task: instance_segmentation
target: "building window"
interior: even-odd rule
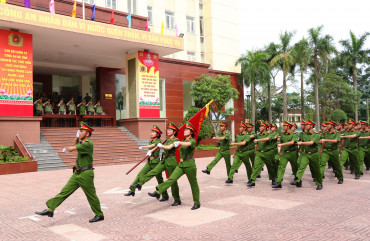
[[[195,53],[193,52],[187,52],[188,60],[189,61],[195,61]]]
[[[106,7],[109,8],[113,9],[117,9],[117,1],[115,0],[106,0]]]
[[[200,16],[200,36],[204,36],[204,21],[202,16]]]
[[[128,12],[134,14],[136,14],[136,0],[129,0],[127,1],[128,7]]]
[[[86,3],[94,5],[95,4],[95,0],[81,0],[85,2],[83,3]]]
[[[186,17],[187,23],[187,32],[190,33],[194,33],[194,18],[192,17]]]
[[[193,102],[193,97],[189,94],[188,93],[190,93],[192,87],[193,81],[191,81],[183,80],[183,93],[187,93],[183,95],[183,117],[185,117],[188,112],[188,111],[190,107],[195,105],[194,100]]]
[[[149,6],[147,8],[148,13],[149,23],[151,26],[153,24],[152,15],[152,8],[153,7]]]
[[[166,28],[169,29],[174,29],[174,13],[169,11],[165,11],[166,23]]]

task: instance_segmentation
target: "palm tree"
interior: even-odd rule
[[[369,59],[370,49],[364,49],[365,42],[370,33],[366,32],[357,38],[351,30],[350,32],[350,39],[345,40],[341,40],[340,43],[344,49],[341,54],[341,57],[345,66],[350,69],[350,72],[352,72],[353,87],[355,92],[357,93],[357,67],[356,69],[357,64],[369,63]],[[357,123],[358,121],[358,107],[356,102],[355,109],[355,113],[354,118]]]
[[[286,92],[287,86],[286,82],[287,76],[291,66],[294,64],[294,59],[292,55],[291,55],[293,48],[290,44],[291,41],[295,33],[296,32],[289,32],[285,31],[285,32],[280,34],[280,48],[278,54],[271,60],[270,65],[271,67],[276,65],[277,64],[282,64],[283,76],[283,120],[286,120],[288,116],[287,105],[287,99]]]
[[[240,58],[236,61],[235,65],[241,64],[241,70],[240,79],[243,79],[246,86],[251,86],[251,94],[252,124],[255,125],[256,120],[256,107],[255,86],[258,84],[262,84],[266,82],[269,78],[269,74],[270,68],[266,61],[270,57],[267,53],[259,51],[253,52],[248,50],[246,54],[242,54]]]
[[[279,70],[279,67],[276,66],[270,69],[270,77],[271,77],[267,84],[268,90],[268,116],[269,122],[272,122],[272,116],[271,97],[271,79],[273,80],[274,89],[276,89],[275,80],[275,78]],[[279,53],[278,52],[281,46],[276,44],[272,42],[270,44],[266,46],[264,51],[270,55],[271,56],[267,59],[267,63],[270,63],[274,57],[275,58]]]
[[[310,61],[311,54],[311,50],[309,46],[309,43],[307,39],[304,38],[295,44],[293,54],[294,58],[294,62],[298,65],[301,77],[301,107],[302,119],[305,119],[304,106],[304,73],[307,72],[307,68]]]
[[[309,45],[312,51],[312,57],[314,65],[314,81],[315,103],[315,112],[316,130],[318,131],[320,127],[320,111],[319,96],[318,83],[320,74],[320,70],[319,65],[320,59],[323,60],[326,70],[328,65],[326,60],[329,59],[330,54],[333,50],[332,46],[333,46],[332,42],[333,40],[332,36],[328,35],[322,36],[323,25],[313,28],[308,29],[309,36]]]

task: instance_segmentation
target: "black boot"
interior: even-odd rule
[[[158,201],[162,202],[167,201],[170,199],[167,197],[161,197],[163,198]]]
[[[273,181],[272,179],[272,184],[270,185],[276,185],[277,183],[275,179]]]
[[[354,174],[354,172],[355,171],[351,170],[350,174]]]
[[[157,198],[158,201],[160,197],[160,194],[156,191],[155,191],[151,193],[148,193],[149,196]]]
[[[195,204],[194,205],[191,209],[191,210],[195,210],[199,208],[200,208],[200,203],[199,205]]]
[[[255,183],[252,181],[251,181],[247,183],[247,186],[250,187],[255,186]]]
[[[130,186],[130,188],[138,189],[140,191],[142,188],[142,186],[138,183],[135,184]]]
[[[233,180],[232,180],[228,178],[225,182],[226,183],[233,183]]]
[[[342,184],[343,182],[343,180],[338,180],[338,184]]]
[[[236,170],[235,173],[238,173],[238,170]]]
[[[272,188],[282,188],[282,184],[278,183],[277,184],[272,186]]]
[[[355,179],[360,179],[360,176],[356,176]]]
[[[295,179],[289,184],[292,185],[296,185],[298,183],[296,179]]]
[[[174,201],[174,203],[170,205],[172,206],[176,206],[181,205],[181,201]]]
[[[203,171],[202,169],[202,172],[207,174],[210,175],[210,171],[208,169],[204,169]]]
[[[46,216],[47,215],[49,217],[53,217],[54,212],[52,211],[48,211],[48,209],[45,209],[45,210],[38,212],[34,212],[39,215]]]
[[[370,167],[366,167],[366,171],[370,170]]]
[[[125,196],[135,196],[135,192],[134,192],[130,190],[129,192],[128,190],[128,192],[123,195]]]
[[[300,181],[298,182],[297,180],[296,187],[300,188],[298,187],[302,187],[302,181]]]
[[[257,175],[257,178],[261,178],[261,175]]]
[[[97,216],[96,216],[92,219],[88,221],[91,223],[101,221],[105,220],[104,219],[104,216],[99,217]]]
[[[323,188],[322,185],[318,185],[316,189],[317,190],[321,190]]]

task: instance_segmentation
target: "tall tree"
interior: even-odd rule
[[[353,89],[357,93],[357,64],[370,63],[369,59],[370,49],[365,49],[365,42],[370,33],[367,32],[361,35],[357,38],[354,33],[350,30],[350,39],[343,40],[339,41],[343,48],[343,50],[341,53],[341,58],[346,67],[349,68],[352,73]],[[358,106],[356,102],[355,109],[354,118],[357,123],[358,121]]]
[[[310,63],[311,53],[312,55],[311,50],[309,46],[309,43],[307,39],[304,38],[295,44],[293,53],[294,59],[294,61],[299,68],[301,80],[301,101],[300,99],[301,105],[301,109],[302,119],[305,119],[305,113],[304,108],[305,110],[304,101],[304,75],[307,71],[308,65]]]
[[[308,31],[309,35],[309,45],[312,50],[312,58],[314,66],[314,82],[315,104],[315,112],[316,130],[319,131],[320,127],[320,114],[319,91],[319,76],[321,76],[319,63],[321,58],[325,64],[325,59],[328,58],[328,54],[330,53],[330,48],[333,38],[329,35],[322,36],[323,25],[314,28],[310,28]]]
[[[255,92],[256,84],[262,84],[269,80],[269,74],[270,68],[266,61],[269,57],[267,53],[259,51],[252,52],[248,50],[246,54],[242,54],[240,58],[236,61],[235,65],[241,64],[241,73],[239,77],[244,83],[247,87],[251,86],[251,98],[252,120],[252,124],[255,125],[256,121],[256,101]]]
[[[285,32],[280,34],[280,48],[277,55],[271,60],[270,64],[271,66],[275,66],[277,64],[282,64],[283,76],[283,120],[286,120],[288,116],[287,105],[287,98],[286,94],[287,86],[286,81],[287,83],[287,76],[291,66],[294,64],[294,59],[291,53],[292,53],[293,47],[291,46],[291,42],[295,32],[289,32],[285,31]]]
[[[275,78],[277,74],[279,71],[279,67],[275,66],[270,69],[270,79],[267,83],[268,99],[268,118],[269,122],[273,122],[272,118],[272,114],[271,95],[271,80],[273,80],[273,88],[276,89],[275,80]],[[267,63],[270,63],[279,53],[279,51],[280,45],[274,44],[276,43],[271,42],[270,44],[265,47],[264,51],[269,54],[270,57],[267,59]]]

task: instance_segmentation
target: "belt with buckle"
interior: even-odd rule
[[[182,162],[193,159],[195,158],[192,156],[188,157],[182,158],[181,157],[180,162]]]
[[[319,151],[309,152],[305,151],[305,153],[309,154],[313,154],[318,152]]]
[[[175,153],[172,153],[168,155],[165,155],[163,152],[162,155],[162,159],[168,158],[176,155]]]
[[[73,172],[77,174],[79,174],[83,172],[84,171],[88,170],[92,170],[94,169],[92,165],[88,165],[90,166],[86,166],[78,169],[74,166],[73,168]]]
[[[264,150],[257,150],[262,153],[268,152],[275,149],[276,148],[270,148],[272,149]]]
[[[334,151],[339,149],[337,148],[335,149],[324,149],[328,151]]]
[[[358,149],[358,147],[353,147],[355,148],[348,148],[346,149],[353,150]]]
[[[241,153],[253,150],[255,148],[251,149],[243,150],[239,150],[236,152]]]
[[[231,149],[220,149],[220,151],[226,151]]]
[[[159,153],[158,155],[154,155],[149,157],[148,160],[151,161],[159,157]]]

